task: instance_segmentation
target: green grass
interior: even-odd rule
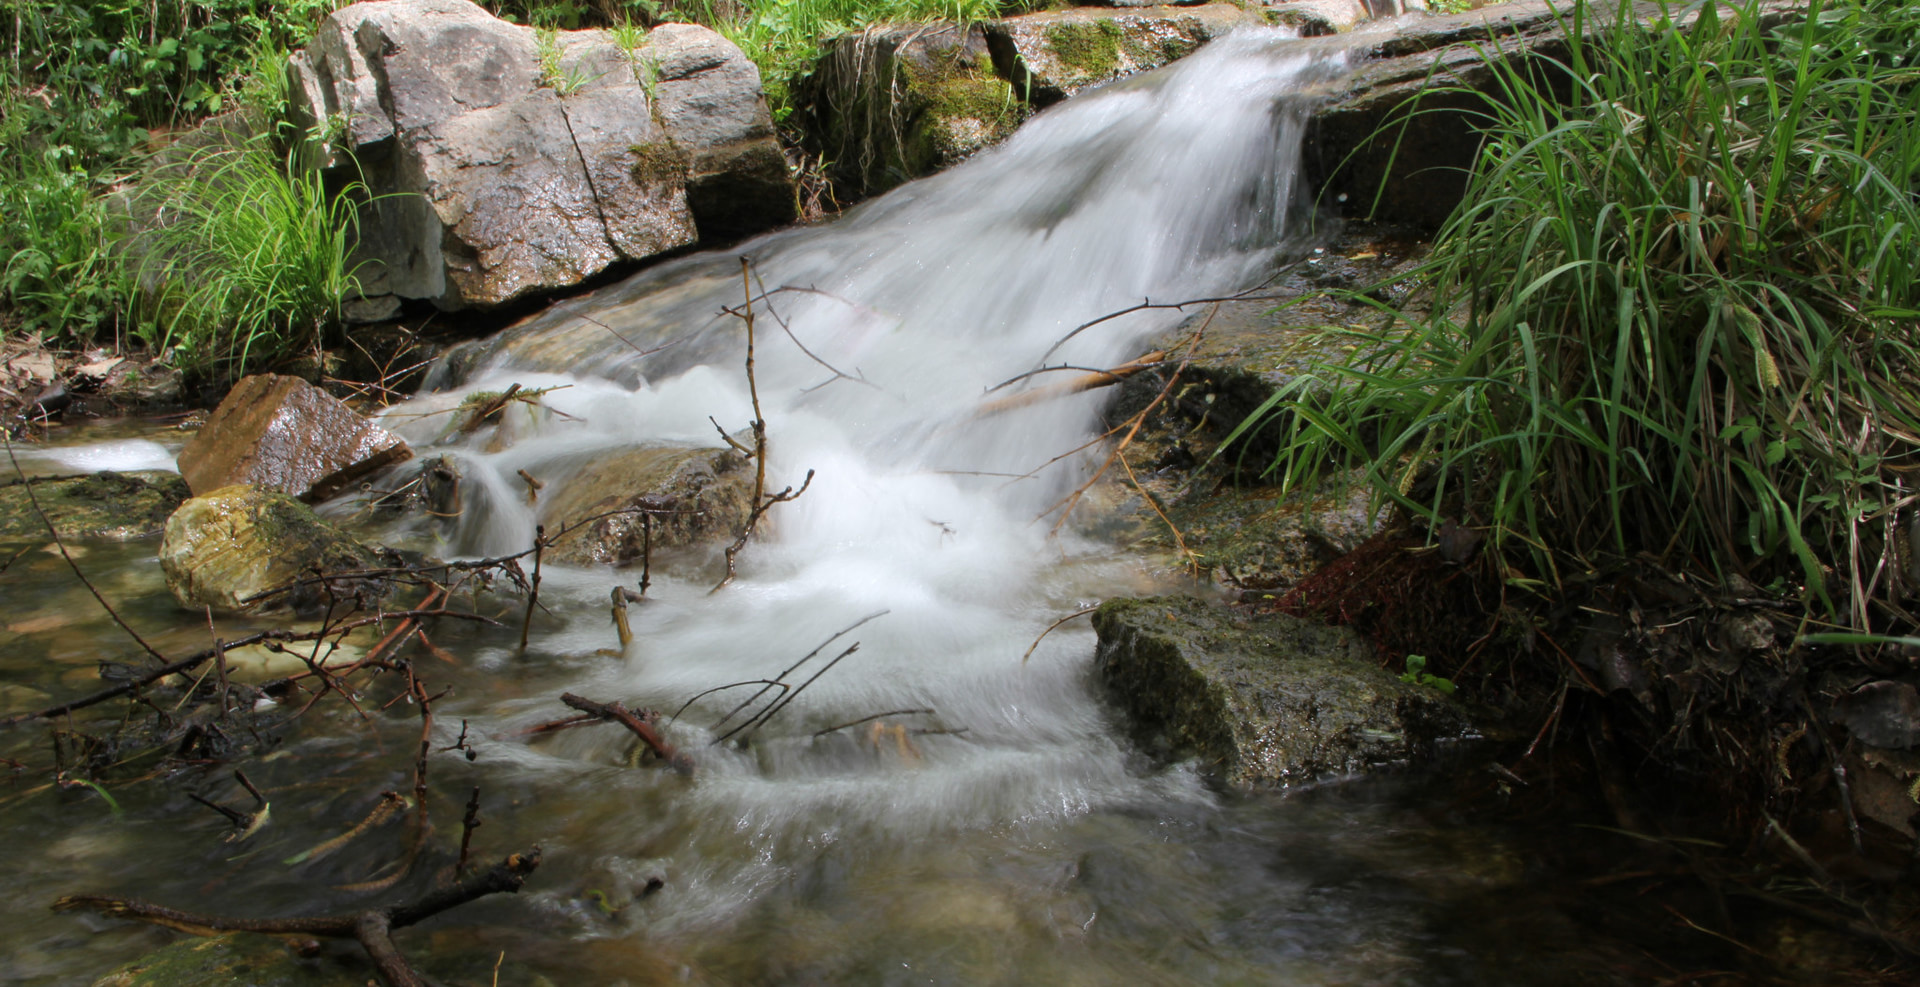
[[[327,331],[338,325],[343,301],[355,286],[349,259],[353,243],[355,202],[365,190],[354,186],[330,196],[319,170],[303,165],[296,154],[278,155],[269,140],[258,139],[244,147],[214,149],[191,160],[190,167],[168,167],[148,180],[144,203],[155,204],[165,223],[138,240],[140,294],[134,331],[154,350],[172,353],[171,362],[207,377],[237,376],[248,368],[318,347]]]
[[[1920,252],[1920,80],[1908,50],[1920,30],[1920,9],[1885,0],[1816,3],[1803,19],[1766,29],[1753,6],[1706,8],[1691,27],[1647,26],[1575,6],[1569,18],[1606,17],[1600,41],[1572,44],[1565,61],[1486,58],[1498,85],[1484,149],[1461,207],[1445,225],[1420,276],[1431,290],[1431,315],[1360,336],[1356,358],[1295,383],[1246,424],[1279,424],[1287,438],[1271,469],[1289,485],[1313,482],[1335,467],[1361,464],[1381,495],[1432,521],[1451,516],[1488,529],[1495,545],[1532,558],[1535,577],[1552,582],[1564,566],[1641,553],[1677,569],[1739,574],[1780,591],[1796,591],[1837,621],[1864,630],[1905,622],[1906,542],[1920,457],[1916,260]]]
[[[245,105],[274,112],[285,100],[284,51],[304,39],[336,0],[171,0],[163,5],[136,0],[92,0],[83,4],[14,0],[0,19],[0,142],[9,152],[0,158],[0,330],[35,335],[54,345],[78,346],[126,336],[136,300],[132,276],[112,251],[117,224],[102,193],[136,172],[142,151],[211,114]]]

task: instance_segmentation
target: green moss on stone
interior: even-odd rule
[[[633,177],[638,184],[645,186],[679,186],[685,183],[690,163],[690,155],[669,138],[650,143],[634,145],[630,149],[635,159],[632,168]]]
[[[32,493],[63,538],[125,540],[158,534],[166,519],[189,495],[184,481],[178,474],[101,472],[86,477],[34,480]],[[33,509],[26,485],[16,482],[0,486],[0,538],[40,538],[46,535],[44,523]]]
[[[1110,20],[1099,20],[1092,22],[1064,22],[1048,26],[1044,34],[1046,44],[1062,64],[1086,79],[1104,78],[1119,68],[1123,31],[1119,25]]]
[[[901,66],[908,101],[916,117],[907,134],[904,166],[909,173],[922,173],[948,163],[1006,136],[1019,124],[1025,108],[1009,83],[985,70],[974,59],[962,58],[949,63],[924,66],[905,61]]]

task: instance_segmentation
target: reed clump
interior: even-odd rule
[[[1354,357],[1295,382],[1241,427],[1279,425],[1284,440],[1270,470],[1295,486],[1357,464],[1382,496],[1435,524],[1456,519],[1482,529],[1541,582],[1556,582],[1569,562],[1584,568],[1607,556],[1638,556],[1795,596],[1856,631],[1913,626],[1907,602],[1920,582],[1908,536],[1920,534],[1913,487],[1920,460],[1920,392],[1915,391],[1920,319],[1920,73],[1911,62],[1920,9],[1889,0],[1826,0],[1784,21],[1748,0],[1643,24],[1627,6],[1605,15],[1578,3],[1568,15],[1565,57],[1509,58],[1490,44],[1483,57],[1496,85],[1484,117],[1487,139],[1464,198],[1417,276],[1430,293],[1430,316],[1387,311],[1387,328],[1359,334]]]

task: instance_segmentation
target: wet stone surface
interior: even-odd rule
[[[1280,615],[1245,616],[1186,597],[1108,600],[1093,616],[1099,639],[1095,670],[1149,749],[1170,756],[1197,756],[1207,770],[1230,788],[1251,790],[1346,775],[1425,757],[1436,741],[1464,736],[1469,730],[1465,714],[1438,690],[1406,684],[1373,663],[1373,649],[1353,631]]]
[[[284,494],[236,484],[187,501],[167,521],[159,555],[171,592],[183,607],[196,612],[209,607],[218,614],[279,611],[290,607],[299,613],[327,609],[326,588],[310,587],[256,601],[255,596],[292,583],[318,570],[332,573],[364,569],[388,563],[380,552],[365,546],[318,517],[309,507]],[[383,596],[388,588],[378,582],[334,580],[333,594],[358,596],[367,607]]]
[[[87,476],[33,479],[31,499],[27,485],[17,480],[0,484],[0,540],[44,538],[47,534],[44,522],[33,506],[34,499],[63,539],[95,539],[128,540],[157,535],[167,518],[188,496],[187,484],[177,475],[158,471],[127,473],[104,471]]]
[[[196,495],[243,483],[313,501],[327,498],[357,479],[413,455],[405,442],[351,410],[345,403],[299,378],[267,374],[241,379],[179,455],[180,471]]]

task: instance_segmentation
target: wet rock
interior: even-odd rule
[[[1286,0],[1265,4],[1265,14],[1270,22],[1295,28],[1304,37],[1322,36],[1350,30],[1371,17],[1367,5],[1357,0]]]
[[[496,306],[523,296],[576,284],[619,260],[641,259],[704,239],[738,236],[792,220],[793,192],[754,67],[736,47],[708,29],[684,24],[661,25],[629,52],[602,31],[544,32],[506,23],[466,0],[387,0],[354,4],[330,15],[289,69],[298,114],[332,139],[331,153],[367,183],[374,197],[361,212],[360,278],[367,298],[429,299],[443,309]]]
[[[651,545],[657,551],[731,538],[743,525],[751,509],[753,475],[745,458],[730,450],[663,446],[640,448],[604,456],[548,484],[557,492],[540,500],[539,518],[551,534],[567,524],[612,512],[643,506],[671,512],[655,515],[651,523]],[[558,539],[545,553],[548,560],[564,564],[627,564],[640,561],[648,535],[639,514],[621,514],[597,519]]]
[[[1469,724],[1458,706],[1437,690],[1406,684],[1373,663],[1372,649],[1354,632],[1281,615],[1242,616],[1187,597],[1109,600],[1093,615],[1099,643],[1095,661],[1097,674],[1130,717],[1137,734],[1175,754],[1197,756],[1230,787],[1246,789],[1305,782],[1421,757],[1436,740],[1464,735]]]
[[[1260,14],[1229,4],[1215,3],[1192,7],[1157,7],[1110,11],[1086,8],[1042,12],[1003,19],[986,25],[986,36],[997,71],[1037,107],[1044,107],[1098,83],[1162,66],[1189,54],[1211,40],[1237,27],[1265,23]]]
[[[121,473],[105,471],[88,476],[33,480],[33,497],[64,540],[103,539],[121,541],[149,537],[160,533],[168,516],[189,496],[187,485],[179,475],[162,472]],[[0,538],[46,538],[46,529],[38,513],[34,511],[26,485],[16,480],[0,485]]]
[[[1489,62],[1540,58],[1542,69],[1565,63],[1567,48],[1563,23],[1568,8],[1541,0],[1516,0],[1455,14],[1419,19],[1353,53],[1360,67],[1323,95],[1327,101],[1309,126],[1303,158],[1311,186],[1322,190],[1323,200],[1345,200],[1349,215],[1437,228],[1458,204],[1481,144],[1480,126],[1492,100],[1502,91]],[[1684,28],[1698,13],[1644,2],[1632,6],[1633,15],[1650,24],[1671,18]],[[1614,13],[1595,9],[1583,23],[1588,37],[1595,39]],[[1785,0],[1766,0],[1759,6],[1763,18],[1781,18],[1793,9]]]
[[[316,501],[326,499],[361,477],[413,455],[404,441],[360,416],[341,401],[299,378],[274,375],[253,375],[240,380],[182,451],[177,461],[190,489],[197,495],[240,483]]]
[[[1368,58],[1335,91],[1310,124],[1302,155],[1312,186],[1322,190],[1323,199],[1342,198],[1350,214],[1435,228],[1445,220],[1464,193],[1466,177],[1478,155],[1481,138],[1475,116],[1486,111],[1495,80],[1478,45],[1498,35],[1503,41],[1499,50],[1512,58],[1565,44],[1549,4],[1535,0],[1522,0],[1464,13],[1422,20],[1358,53]],[[1429,92],[1444,87],[1460,87],[1460,92]]]
[[[169,590],[183,607],[199,613],[206,606],[221,614],[258,613],[286,610],[307,613],[327,609],[330,594],[340,610],[347,610],[349,598],[366,607],[386,595],[386,584],[371,580],[336,580],[329,586],[303,587],[259,601],[255,596],[312,576],[316,569],[328,572],[354,571],[393,563],[379,552],[362,544],[320,518],[308,507],[289,495],[236,484],[187,500],[166,522],[159,558]]]
[[[200,987],[243,983],[257,987],[324,987],[365,980],[364,959],[357,966],[328,954],[309,959],[297,957],[284,943],[267,936],[232,934],[207,938],[187,937],[147,954],[95,982],[93,987]]]
[[[800,93],[808,128],[825,158],[835,164],[835,179],[846,193],[868,196],[944,168],[1009,135],[1026,115],[1026,105],[1009,82],[995,75],[983,26],[941,23],[880,26],[831,40]]]

